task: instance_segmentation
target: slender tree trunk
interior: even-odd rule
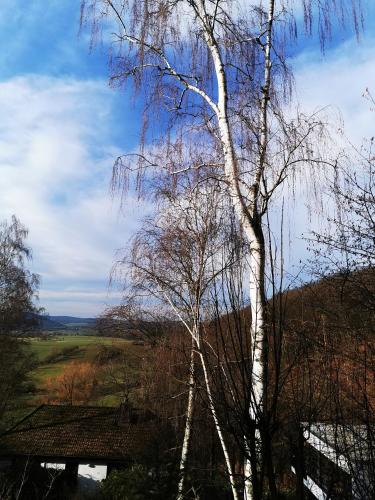
[[[180,474],[180,478],[178,486],[177,500],[182,500],[186,474],[186,467],[188,455],[190,447],[190,442],[194,409],[194,402],[196,389],[195,378],[194,340],[192,338],[192,345],[190,361],[189,388],[187,409],[186,416],[185,429],[181,455],[179,472]]]
[[[259,423],[264,411],[263,406],[267,389],[268,357],[268,343],[266,338],[264,321],[265,313],[265,248],[261,216],[258,210],[260,187],[263,172],[265,167],[268,138],[268,104],[270,95],[272,30],[274,17],[275,0],[269,0],[266,35],[266,42],[264,48],[264,84],[262,88],[262,93],[260,113],[260,143],[259,160],[254,178],[254,183],[245,197],[242,191],[240,183],[240,178],[228,110],[228,90],[226,70],[203,0],[199,0],[197,4],[196,12],[201,21],[206,42],[212,56],[218,87],[218,95],[217,106],[212,106],[217,116],[224,159],[224,172],[228,182],[230,196],[237,216],[249,243],[250,276],[249,283],[249,291],[252,315],[250,332],[252,349],[252,360],[250,416],[259,427],[255,431],[255,440],[260,442]],[[253,467],[257,457],[251,457],[252,464],[245,463],[245,500],[258,500],[254,495],[254,491],[259,491],[257,474]],[[255,441],[255,450],[247,443],[245,438],[245,448],[260,456]]]
[[[245,230],[250,244],[250,269],[249,284],[251,311],[252,378],[251,382],[252,392],[252,399],[250,410],[250,415],[254,422],[260,426],[255,432],[255,437],[259,439],[262,452],[262,458],[266,461],[271,497],[276,498],[276,488],[274,477],[272,454],[272,445],[269,432],[267,396],[268,384],[268,360],[269,352],[268,337],[265,327],[266,296],[265,291],[265,244],[261,217],[258,211],[258,201],[261,179],[266,165],[268,142],[268,104],[270,97],[271,73],[272,64],[271,57],[273,21],[274,17],[275,0],[269,0],[266,36],[266,41],[264,49],[264,83],[262,89],[262,95],[260,113],[260,142],[259,161],[251,201],[251,220],[248,220],[248,226]],[[253,491],[249,491],[249,484],[245,484],[245,500],[254,499]],[[254,476],[252,482],[257,482]]]
[[[265,263],[265,252],[263,234],[260,226],[256,235],[253,230],[249,236],[250,243],[249,282],[249,288],[251,315],[251,338],[252,360],[252,400],[250,412],[252,417],[257,420],[262,416],[263,404],[265,404],[265,384],[267,381],[267,374],[264,369],[268,359],[268,347],[265,332],[265,296],[264,285]]]
[[[248,500],[249,498],[257,500],[261,500],[261,490],[258,478],[258,464],[257,455],[258,457],[257,444],[258,439],[255,420],[252,420],[249,431],[245,437],[244,435],[244,445],[247,456],[245,459],[244,470],[244,499]]]
[[[261,221],[255,231],[252,226],[245,231],[250,244],[249,267],[249,290],[251,314],[251,360],[252,364],[251,377],[251,390],[250,417],[254,426],[253,435],[249,437],[250,443],[247,447],[255,453],[255,457],[251,456],[247,458],[245,465],[246,477],[251,479],[245,482],[244,498],[248,500],[253,499],[258,500],[262,494],[262,489],[257,476],[257,469],[253,463],[257,464],[260,456],[261,440],[260,426],[263,421],[266,404],[268,353],[268,344],[265,329],[265,292],[264,288],[265,266],[265,246]]]
[[[204,377],[209,406],[214,422],[215,427],[223,452],[230,483],[233,497],[234,500],[239,500],[238,492],[237,492],[232,465],[230,459],[229,454],[222,430],[221,425],[218,418],[212,393],[212,391],[205,359],[203,354],[199,348],[199,355],[204,375]]]
[[[260,143],[259,162],[250,194],[250,203],[247,204],[239,183],[239,175],[228,112],[228,94],[225,68],[221,56],[219,48],[212,32],[206,30],[206,40],[213,59],[218,86],[218,101],[216,110],[224,156],[224,169],[228,182],[230,194],[234,208],[248,240],[250,248],[249,252],[250,268],[249,291],[252,317],[251,322],[251,330],[252,360],[250,416],[258,425],[264,412],[265,397],[267,389],[268,359],[268,341],[265,330],[265,247],[261,216],[258,211],[258,203],[260,184],[265,166],[268,137],[268,125],[267,114],[270,91],[271,73],[271,50],[275,0],[269,0],[265,50],[264,73],[260,114]],[[254,493],[259,490],[253,458],[250,463],[245,463],[245,496],[246,500],[256,499]],[[201,19],[209,26],[204,15],[204,9],[202,4],[201,11]],[[259,431],[255,430],[255,437],[260,441]],[[246,450],[252,448],[245,443]]]
[[[233,470],[229,455],[228,449],[224,437],[220,422],[216,410],[207,368],[206,361],[201,349],[201,344],[202,344],[200,332],[200,317],[199,306],[195,312],[194,328],[190,329],[185,321],[184,323],[192,338],[192,343],[198,354],[202,367],[210,411],[213,418],[215,427],[223,453],[227,471],[231,487],[233,498],[235,500],[239,500],[239,498],[235,483]],[[166,298],[174,310],[177,316],[181,318],[181,316],[176,308],[168,298],[166,293]],[[200,303],[198,298],[197,303],[198,305]],[[196,298],[200,297],[198,293]]]
[[[252,419],[257,420],[256,408],[260,408],[263,393],[262,378],[262,347],[264,327],[264,310],[261,298],[264,294],[264,239],[258,240],[252,227],[252,215],[241,192],[238,181],[239,177],[227,113],[227,95],[223,72],[218,72],[222,81],[219,85],[219,96],[221,91],[224,97],[219,101],[219,114],[218,118],[222,141],[225,161],[225,171],[229,184],[229,189],[232,202],[238,218],[250,244],[250,270],[249,291],[252,316],[251,335],[252,353],[253,361],[252,366],[251,385],[252,399],[249,411]],[[253,483],[257,482],[254,469],[250,463],[245,465],[245,500],[259,499],[253,495]],[[255,492],[260,488],[254,484]],[[260,221],[259,225],[260,233],[262,233]],[[245,442],[245,447],[249,448]]]

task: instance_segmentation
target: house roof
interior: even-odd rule
[[[94,460],[126,460],[143,451],[151,443],[160,425],[160,420],[150,412],[126,408],[122,406],[114,408],[104,407],[42,405],[35,410],[9,430],[0,436],[0,456],[35,456],[47,458],[84,458]]]

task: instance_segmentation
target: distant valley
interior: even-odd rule
[[[84,318],[69,316],[40,316],[41,325],[41,329],[46,330],[72,330],[79,329],[85,327],[90,327],[94,326],[96,319],[94,318]]]

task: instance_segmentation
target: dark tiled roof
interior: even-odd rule
[[[133,410],[129,412],[120,408],[47,405],[42,405],[8,431],[0,436],[0,456],[35,456],[49,458],[56,457],[119,460],[126,460],[143,451],[153,439],[161,422],[150,413]]]

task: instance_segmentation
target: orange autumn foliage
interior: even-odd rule
[[[74,362],[66,365],[60,375],[47,379],[44,388],[46,395],[44,399],[44,403],[59,403],[71,405],[80,404],[86,404],[92,399],[93,393],[98,383],[97,376],[97,369],[91,363],[85,362]]]

